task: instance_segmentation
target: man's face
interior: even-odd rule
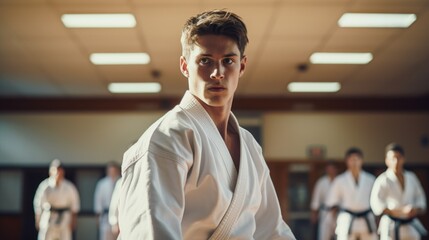
[[[196,42],[191,49],[189,55],[186,60],[182,55],[180,61],[182,73],[188,78],[189,91],[201,101],[209,106],[216,107],[222,107],[232,103],[233,96],[237,88],[239,79],[244,72],[247,60],[246,57],[240,58],[240,52],[236,43],[231,39],[222,35],[206,35],[199,36]]]
[[[386,153],[386,157],[385,162],[387,167],[392,170],[396,172],[401,172],[403,168],[403,166],[405,159],[403,155],[399,152],[395,151],[389,151]]]
[[[353,170],[357,171],[361,170],[363,160],[361,156],[358,154],[352,154],[348,156],[346,160],[347,167],[348,169],[353,171]]]

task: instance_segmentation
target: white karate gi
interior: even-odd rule
[[[120,190],[122,182],[122,178],[119,178],[116,183],[115,186],[109,208],[109,223],[112,227],[113,228],[118,228],[118,210],[119,204]]]
[[[383,210],[387,208],[391,210],[404,207],[405,206],[410,205],[416,208],[426,209],[426,197],[422,187],[418,179],[414,173],[408,171],[404,171],[404,190],[402,190],[401,186],[394,172],[388,169],[377,178],[374,184],[371,195],[371,207],[375,214],[379,215],[382,214]],[[380,238],[383,240],[394,239],[394,222],[389,217],[384,215],[380,220],[379,227]],[[420,239],[420,235],[412,225],[409,224],[400,226],[399,233],[400,239]],[[421,224],[419,220],[415,219],[416,224]]]
[[[332,183],[328,175],[323,176],[317,181],[313,192],[311,204],[311,209],[318,212],[319,216],[318,231],[318,240],[330,240],[334,236],[335,224],[335,220],[333,216],[327,208],[326,203],[326,199]]]
[[[362,212],[370,209],[370,197],[371,189],[375,180],[374,176],[362,170],[359,175],[358,185],[357,186],[351,171],[346,171],[335,178],[327,198],[326,203],[330,207],[338,205],[340,209],[344,209],[355,212]],[[349,239],[355,239],[356,236],[360,236],[360,240],[371,239],[376,239],[376,227],[374,215],[371,213],[368,214],[369,222],[373,232],[369,234],[367,223],[364,218],[355,218],[351,227],[351,234],[348,233],[352,217],[349,213],[343,211],[339,211],[336,223],[336,228],[335,232],[338,240]]]
[[[106,176],[98,181],[95,191],[94,198],[94,209],[96,213],[100,215],[99,220],[99,240],[112,240],[116,239],[112,232],[111,226],[108,219],[108,212],[110,205],[111,200],[116,181],[112,180],[110,177]]]
[[[134,145],[125,153],[122,168],[122,184],[119,208],[120,239],[208,239],[211,235],[215,239],[295,239],[290,229],[282,219],[278,200],[260,147],[249,132],[240,127],[236,119],[232,114],[229,123],[240,135],[240,166],[238,175],[226,145],[214,123],[206,111],[190,93],[186,92],[181,103],[152,125]],[[215,238],[212,234],[221,222],[230,205],[232,206],[222,225],[225,232],[217,233]],[[226,234],[230,228],[231,235]]]
[[[77,189],[71,182],[65,179],[55,188],[55,180],[52,178],[48,178],[41,182],[36,192],[34,199],[34,210],[36,214],[41,214],[39,225],[39,230],[38,239],[41,240],[59,239],[64,240],[71,240],[72,236],[72,232],[70,227],[72,218],[72,213],[78,213],[80,209],[79,195]],[[62,208],[69,208],[69,210],[60,214],[56,211],[50,211],[55,208],[57,209]]]

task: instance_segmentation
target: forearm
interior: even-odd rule
[[[71,222],[70,227],[72,231],[76,229],[77,223],[77,213],[72,213]]]

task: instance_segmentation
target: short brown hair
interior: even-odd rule
[[[356,147],[352,147],[348,149],[345,154],[345,159],[346,159],[352,155],[352,154],[356,154],[357,155],[361,158],[363,158],[363,154],[362,150]]]
[[[245,49],[248,42],[247,29],[244,23],[238,15],[224,10],[213,10],[211,11],[203,12],[187,20],[183,28],[181,37],[182,51],[182,55],[186,57],[189,56],[192,46],[196,41],[199,36],[214,34],[212,35],[223,35],[228,37],[235,41],[243,58]]]

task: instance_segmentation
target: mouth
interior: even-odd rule
[[[226,88],[221,86],[213,86],[206,88],[210,91],[216,92],[220,92],[226,90]]]

